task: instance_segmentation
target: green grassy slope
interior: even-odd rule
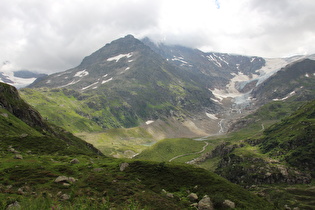
[[[200,199],[205,195],[209,195],[216,209],[223,209],[222,202],[226,199],[234,201],[237,209],[273,209],[272,205],[257,196],[230,182],[216,175],[205,170],[187,165],[161,164],[152,162],[129,161],[129,165],[124,171],[120,171],[120,165],[124,160],[109,158],[96,158],[92,156],[38,156],[22,153],[24,160],[13,159],[11,154],[1,151],[0,166],[0,208],[5,209],[8,205],[17,201],[23,209],[108,209],[112,208],[119,209],[193,209],[192,202],[188,200],[187,195],[191,192],[196,193]],[[59,176],[73,177],[77,181],[64,184],[53,182]],[[69,161],[75,157],[81,162],[77,164],[70,164]],[[165,191],[172,194],[172,197],[166,195]]]
[[[278,123],[273,125],[264,132],[264,136],[260,145],[263,153],[267,153],[271,156],[280,158],[284,160],[293,166],[300,168],[300,169],[312,171],[314,174],[315,162],[315,100],[298,109],[294,114],[282,120]]]
[[[201,141],[195,141],[191,139],[181,138],[177,138],[179,139],[168,139],[162,140],[158,142],[149,148],[145,150],[135,157],[136,159],[151,160],[164,162],[162,161],[168,161],[176,156],[191,153],[195,153],[201,151],[205,143]]]
[[[19,97],[17,90],[13,87],[2,83],[0,83],[0,106],[1,104],[0,113],[0,126],[1,130],[0,137],[0,146],[5,149],[9,149],[10,146],[19,151],[26,151],[30,150],[34,153],[38,154],[50,154],[54,153],[63,154],[96,154],[100,152],[90,144],[89,144],[61,128],[55,125],[45,122],[39,113]]]
[[[117,157],[125,157],[132,158],[135,154],[140,152],[156,142],[152,136],[144,129],[140,127],[136,127],[132,128],[116,128],[110,129],[104,132],[99,132],[87,133],[89,132],[78,133],[75,135],[83,139],[89,143],[92,144],[101,151],[104,155],[108,156]]]
[[[42,116],[50,122],[58,125],[71,132],[84,132],[99,131],[102,129],[100,125],[97,124],[97,122],[93,121],[93,114],[96,111],[91,109],[84,103],[74,96],[80,97],[80,95],[74,91],[70,91],[65,89],[55,89],[51,90],[45,89],[23,89],[19,91],[21,92],[21,97],[33,106],[40,112]]]

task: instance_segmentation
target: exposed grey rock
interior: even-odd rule
[[[22,138],[24,138],[28,136],[28,134],[24,133],[19,136]]]
[[[95,172],[99,172],[105,170],[102,168],[94,168],[93,171]]]
[[[66,194],[62,194],[61,197],[62,200],[69,200],[70,199],[70,195]]]
[[[22,188],[19,188],[17,192],[17,194],[21,195],[25,194]]]
[[[8,117],[8,114],[6,113],[1,113],[0,115],[6,118]]]
[[[23,156],[19,154],[16,154],[14,157],[14,159],[23,159]]]
[[[198,207],[198,203],[194,203],[190,205],[192,207],[197,209]]]
[[[77,164],[81,162],[76,158],[74,159],[73,159],[69,162],[72,164]]]
[[[199,201],[198,206],[198,210],[214,210],[213,205],[213,203],[211,201],[209,196],[207,195],[206,195]]]
[[[60,176],[58,176],[55,180],[54,182],[57,183],[63,182],[63,183],[67,182],[68,183],[73,183],[77,181],[78,180],[72,177]]]
[[[11,146],[9,146],[8,151],[16,154],[19,154],[20,152],[16,150]]]
[[[124,171],[128,166],[129,168],[129,163],[124,162],[126,163],[121,163],[120,166],[120,171]]]
[[[224,207],[229,208],[235,208],[235,203],[229,200],[224,200],[223,205]]]
[[[58,176],[55,180],[54,182],[58,183],[61,182],[67,182],[68,181],[68,177],[64,176]]]
[[[15,202],[9,205],[8,205],[6,209],[9,210],[14,210],[21,209],[21,207],[18,201],[15,201]]]
[[[171,193],[166,193],[166,196],[170,198],[174,198],[174,195]]]
[[[198,200],[198,198],[197,194],[193,193],[191,193],[186,197],[192,202],[194,202]]]
[[[72,177],[68,177],[68,181],[69,183],[73,183],[77,181],[78,180]]]

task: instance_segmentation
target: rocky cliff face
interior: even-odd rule
[[[1,107],[7,110],[30,126],[40,128],[44,130],[48,128],[48,126],[44,123],[42,118],[40,114],[33,108],[28,104],[21,99],[16,88],[12,86],[2,83],[0,83],[0,107]]]

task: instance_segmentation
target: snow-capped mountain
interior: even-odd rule
[[[173,128],[170,137],[189,136],[199,136],[216,133],[224,133],[227,129],[228,121],[239,117],[249,110],[256,108],[262,104],[273,100],[290,98],[293,90],[285,89],[282,95],[273,95],[264,97],[276,89],[263,89],[278,72],[286,71],[285,66],[301,61],[306,57],[298,56],[287,58],[265,58],[254,56],[246,56],[223,53],[203,52],[199,50],[180,46],[172,46],[161,44],[156,44],[147,39],[141,41],[130,35],[113,41],[83,59],[80,65],[71,69],[53,74],[37,80],[28,87],[33,88],[47,87],[53,91],[62,91],[66,97],[74,97],[78,104],[84,106],[76,111],[80,116],[104,128],[115,127],[131,127],[141,125],[153,126],[162,121],[177,127],[179,132],[175,135]],[[309,78],[313,80],[313,73],[305,73]],[[162,123],[158,129],[165,129]],[[304,86],[297,82],[295,86]],[[52,99],[49,101],[58,101],[58,98]],[[285,85],[285,80],[278,80]],[[292,70],[287,72],[292,75]],[[313,59],[315,56],[307,56]],[[50,119],[55,118],[51,114]],[[276,84],[271,87],[276,88]]]
[[[166,45],[162,43],[157,44],[152,42],[150,39],[146,38],[141,40],[152,49],[163,57],[169,62],[186,71],[194,72],[204,84],[213,94],[215,96],[212,100],[220,103],[224,100],[228,99],[233,101],[234,104],[241,106],[247,106],[252,102],[253,94],[251,94],[252,90],[262,85],[267,80],[274,75],[280,70],[286,66],[293,63],[306,58],[315,59],[315,55],[299,56],[295,56],[287,58],[265,58],[254,56],[246,56],[223,53],[206,53],[199,50],[175,45]],[[273,100],[271,97],[269,100]]]
[[[6,83],[16,87],[17,88],[22,88],[27,86],[34,82],[36,79],[41,77],[46,76],[46,74],[42,74],[36,73],[30,71],[24,70],[16,71],[4,70],[0,70],[0,82]]]

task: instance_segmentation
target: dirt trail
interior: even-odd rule
[[[199,154],[205,151],[206,147],[210,144],[207,142],[205,142],[205,144],[202,149],[202,150],[198,152],[185,154],[181,155],[179,155],[170,159],[169,162],[173,161],[175,159],[186,156],[190,155]]]

